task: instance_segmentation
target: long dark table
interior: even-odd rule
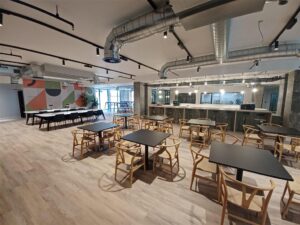
[[[296,129],[293,128],[283,127],[268,125],[257,125],[257,126],[262,132],[266,133],[282,135],[287,136],[293,136],[297,137],[300,136],[300,131]]]
[[[294,181],[292,177],[278,160],[268,151],[246,146],[226,144],[217,142],[212,142],[209,159],[209,162],[215,163],[221,165],[232,167],[237,169],[236,179],[242,182],[243,172],[244,170],[247,171],[267,176],[290,181]]]
[[[112,129],[110,128],[118,127],[118,125],[113,123],[99,122],[91,124],[88,125],[80,126],[79,125],[78,129],[86,130],[91,132],[98,133],[99,143],[99,150],[100,148],[100,143],[102,143],[102,132],[105,130]]]
[[[149,165],[148,147],[155,147],[160,144],[167,138],[171,135],[170,134],[156,131],[152,131],[143,129],[136,131],[122,137],[123,140],[125,140],[139,144],[141,144],[145,146],[145,160],[146,168],[147,170],[151,169],[151,165]]]
[[[91,110],[80,110],[68,111],[52,113],[47,113],[37,114],[34,116],[40,118],[39,128],[41,128],[42,125],[45,120],[47,124],[47,131],[51,130],[50,129],[50,123],[54,122],[58,122],[55,120],[58,115],[61,115],[60,121],[68,120],[69,117],[75,114],[79,116],[77,117],[80,118],[81,122],[83,122],[82,118],[87,117],[94,116],[98,117],[98,116],[102,115],[105,120],[105,117],[103,111],[101,110],[89,109]]]

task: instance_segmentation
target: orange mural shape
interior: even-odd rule
[[[80,107],[86,106],[85,105],[85,101],[83,97],[81,96],[80,96],[76,99],[75,104]]]
[[[27,105],[27,107],[31,109],[32,110],[36,110],[43,109],[47,108],[46,101],[46,91],[44,90],[42,90],[40,94],[33,98]]]
[[[43,80],[26,79],[23,79],[23,85],[24,87],[37,88],[45,88],[45,81]]]

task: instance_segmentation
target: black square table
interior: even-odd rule
[[[232,167],[237,169],[236,179],[242,182],[243,172],[244,170],[250,172],[285,180],[293,181],[293,178],[291,176],[278,160],[268,151],[254,148],[246,146],[226,144],[217,142],[212,142],[209,159],[209,163],[210,162],[226,166]]]
[[[282,127],[267,125],[257,125],[257,126],[262,132],[267,133],[282,135],[287,136],[300,136],[300,131],[296,129],[292,128]]]
[[[151,165],[149,165],[148,149],[149,145],[150,147],[154,147],[162,143],[162,141],[169,137],[170,135],[171,134],[156,131],[152,131],[143,129],[136,131],[122,137],[123,140],[125,140],[139,144],[141,144],[145,146],[145,160],[146,168],[147,170],[151,169]]]
[[[212,120],[204,119],[206,120],[196,119],[191,119],[186,123],[195,125],[210,126],[215,126],[216,124],[216,122]]]
[[[102,131],[110,129],[116,127],[118,127],[118,125],[113,123],[101,122],[96,122],[98,123],[88,124],[90,125],[79,126],[78,129],[86,130],[91,132],[98,133],[99,141],[99,146],[102,141]]]
[[[127,118],[130,117],[131,117],[135,114],[129,113],[116,113],[118,114],[114,114],[114,116],[123,117],[125,118],[125,129],[129,128],[128,127],[128,122]]]

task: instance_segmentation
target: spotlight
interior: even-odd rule
[[[274,51],[278,51],[279,47],[279,41],[276,40],[274,44]]]
[[[198,90],[196,89],[193,91],[196,93],[198,93]]]
[[[223,82],[223,85],[227,84],[226,83],[225,79]]]
[[[207,81],[206,82],[205,80],[204,85],[207,85]]]
[[[249,83],[253,86],[254,84],[255,86],[255,82],[254,82]]]
[[[65,59],[62,59],[62,65],[65,65]]]
[[[188,55],[186,59],[186,61],[190,61],[190,56]]]
[[[220,89],[221,96],[222,95],[226,92],[225,91],[224,89]]]
[[[159,94],[163,93],[162,92],[162,90],[159,90]]]
[[[4,14],[0,13],[0,26],[3,26],[3,15]]]
[[[245,83],[245,79],[243,79],[242,81],[243,85]]]
[[[244,94],[246,92],[243,90],[239,93]]]
[[[192,82],[190,82],[189,84],[190,88],[192,86]]]
[[[200,70],[200,66],[197,67],[197,72],[201,71]]]
[[[99,48],[96,48],[96,55],[99,56],[100,56],[100,52]]]
[[[162,97],[162,95],[159,95],[159,99],[163,98]]]
[[[168,36],[166,35],[168,35],[167,32],[168,31],[165,31],[163,37],[165,39],[167,39]]]
[[[108,68],[106,71],[106,74],[110,73],[109,72]]]
[[[208,92],[204,91],[204,95],[208,94],[206,93]]]
[[[138,69],[141,69],[141,65],[139,63],[138,65]]]
[[[257,88],[253,88],[252,91],[254,93],[255,93],[259,90]]]
[[[178,95],[179,93],[179,91],[177,90],[175,90],[175,95]]]
[[[191,96],[192,92],[187,93],[190,95],[188,96]]]
[[[176,83],[177,88],[179,85],[179,83]]]

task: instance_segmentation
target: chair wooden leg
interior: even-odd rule
[[[130,187],[132,187],[133,175],[133,170],[131,168],[130,175]]]
[[[227,205],[227,203],[224,203],[223,206],[221,218],[221,223],[219,224],[223,225],[224,223],[226,211]]]
[[[192,177],[190,186],[190,190],[192,190],[192,188],[195,176],[196,169],[195,165],[192,172]]]
[[[289,196],[289,198],[285,207],[282,212],[282,217],[285,218],[286,218],[287,212],[288,214],[288,209],[293,197],[294,193],[295,192],[291,192]]]
[[[73,150],[72,155],[74,158],[75,147],[74,143],[73,145]]]
[[[170,168],[171,172],[170,170],[171,177],[171,181],[173,181],[173,171],[172,164],[172,160],[170,160]]]

